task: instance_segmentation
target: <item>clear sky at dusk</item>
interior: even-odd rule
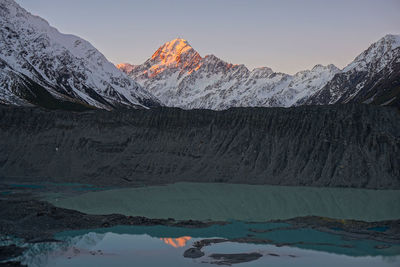
[[[144,0],[140,1],[132,0],[17,0],[18,3],[32,13],[43,17],[62,32],[75,34],[89,41],[114,63],[128,62],[134,64],[141,64],[154,53],[159,46],[168,41],[178,37],[186,39],[201,55],[214,54],[224,60],[236,64],[244,64],[250,68],[262,66],[268,66],[274,70],[293,74],[298,71],[311,68],[316,64],[334,64],[341,68],[351,61],[371,44],[388,33],[400,34],[400,0],[280,0],[272,1],[242,0]]]

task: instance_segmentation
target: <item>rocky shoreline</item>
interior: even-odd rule
[[[173,219],[151,219],[143,217],[136,217],[117,214],[103,215],[89,215],[76,211],[56,207],[47,202],[38,200],[29,194],[17,194],[5,197],[0,197],[0,241],[7,241],[7,237],[19,238],[28,243],[37,243],[62,242],[54,238],[54,234],[62,231],[101,228],[107,228],[119,225],[142,226],[153,226],[158,225],[191,228],[202,228],[217,224],[224,224],[224,222],[204,222],[191,220],[181,221],[177,221]],[[22,255],[25,249],[12,244],[7,246],[0,246],[0,266],[23,266],[18,262],[6,262]]]
[[[153,219],[137,216],[127,216],[118,214],[102,215],[91,215],[72,210],[60,208],[54,206],[47,202],[16,195],[14,199],[0,199],[0,234],[7,236],[11,236],[24,239],[27,242],[47,242],[54,239],[54,234],[62,231],[71,230],[102,228],[106,228],[119,225],[146,226],[152,226],[157,225],[192,228],[200,228],[207,227],[214,224],[225,224],[222,222],[204,222],[191,220],[177,221],[172,218],[168,219]]]

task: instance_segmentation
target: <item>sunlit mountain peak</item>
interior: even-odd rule
[[[198,62],[202,59],[198,52],[194,50],[186,40],[181,38],[177,38],[166,43],[161,46],[152,56],[149,62],[151,66],[147,71],[150,77],[153,77],[159,73],[167,69],[174,68],[178,68],[182,70],[186,70],[191,71],[198,66]]]
[[[168,42],[163,45],[152,55],[152,59],[154,60],[158,60],[159,61],[165,65],[175,64],[180,62],[181,58],[181,56],[188,53],[193,54],[193,53],[197,53],[190,45],[185,39],[178,38]]]

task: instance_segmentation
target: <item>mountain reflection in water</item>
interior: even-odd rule
[[[164,243],[176,248],[182,247],[186,246],[186,244],[189,240],[193,239],[189,236],[182,236],[184,237],[174,238],[160,238]]]
[[[272,244],[262,244],[227,242],[212,244],[201,249],[206,254],[198,259],[192,259],[183,257],[184,252],[198,242],[205,238],[225,238],[234,234],[243,235],[240,226],[256,227],[258,225],[234,222],[236,230],[227,232],[221,231],[219,235],[206,229],[177,229],[157,226],[151,227],[130,227],[132,233],[121,233],[118,228],[106,229],[106,231],[115,230],[120,233],[107,232],[103,233],[89,232],[78,236],[70,235],[58,236],[64,242],[27,244],[27,250],[20,259],[23,264],[34,267],[51,266],[65,267],[76,266],[146,266],[150,267],[163,266],[179,266],[185,267],[194,266],[215,266],[215,259],[209,257],[216,253],[228,254],[241,253],[258,253],[263,256],[245,265],[257,267],[266,266],[301,266],[350,267],[354,266],[373,267],[377,266],[384,267],[397,267],[400,260],[398,246],[393,245],[388,248],[374,251],[374,246],[378,243],[365,240],[345,241],[332,235],[324,234],[320,237],[312,235],[310,231],[293,230],[289,232],[277,230],[281,237],[287,235],[285,239],[292,241],[299,238],[305,241],[305,246],[276,246]],[[322,244],[306,245],[309,241],[306,237],[313,237],[314,242],[319,242],[322,236],[328,242],[329,246]],[[192,232],[192,235],[179,235],[172,237],[171,230]],[[257,237],[261,238],[268,233],[254,233]],[[171,235],[159,236],[163,231]],[[340,245],[350,243],[354,247]],[[222,230],[229,226],[221,226],[219,230]],[[119,227],[121,231],[129,229]],[[261,224],[263,228],[269,226]],[[202,235],[197,237],[196,233]]]

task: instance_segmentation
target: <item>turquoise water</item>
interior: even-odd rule
[[[341,219],[354,219],[368,221],[377,221],[400,218],[400,190],[371,190],[332,188],[322,188],[217,184],[180,183],[171,185],[121,189],[99,188],[84,184],[63,184],[43,183],[38,185],[14,185],[13,190],[28,188],[37,191],[56,206],[74,209],[91,214],[107,214],[116,213],[153,218],[167,218],[201,220],[228,221],[226,225],[215,225],[204,228],[191,228],[156,226],[119,226],[108,228],[62,232],[55,236],[64,242],[55,243],[23,244],[28,249],[19,260],[30,266],[204,266],[215,266],[210,255],[214,253],[260,253],[263,257],[251,262],[238,264],[238,266],[376,266],[400,266],[400,245],[390,244],[369,240],[351,240],[343,238],[339,233],[344,230],[339,227],[333,228],[338,234],[327,233],[309,229],[290,229],[290,225],[285,223],[264,223],[270,220],[312,215]],[[263,244],[229,242],[214,244],[203,248],[204,256],[198,259],[188,259],[183,257],[184,250],[192,247],[193,242],[208,238],[242,239],[250,237],[269,241]],[[375,227],[367,230],[379,232],[387,231],[387,227]]]
[[[237,266],[361,266],[400,266],[400,246],[390,246],[384,249],[376,249],[375,245],[388,245],[380,242],[361,240],[343,240],[340,235],[329,234],[309,229],[286,230],[287,224],[267,223],[247,223],[234,221],[226,225],[215,225],[210,227],[199,229],[159,226],[121,226],[104,229],[73,231],[58,233],[57,238],[65,241],[58,243],[44,243],[31,245],[21,260],[29,266],[169,266],[215,266],[210,263],[215,260],[209,257],[214,253],[249,253],[256,252],[262,254],[261,258],[255,261],[238,264]],[[243,238],[250,234],[255,238],[269,239],[273,242],[269,244],[262,244],[227,242],[207,246],[202,249],[205,255],[197,259],[188,259],[183,257],[183,252],[192,246],[194,242],[207,238]],[[255,233],[249,229],[273,230],[265,233]],[[283,246],[275,246],[281,242],[294,243]]]
[[[380,245],[385,245],[385,243],[368,240],[344,240],[341,235],[328,233],[306,228],[304,229],[287,229],[291,225],[284,223],[249,223],[238,221],[233,221],[224,225],[214,225],[204,228],[188,228],[160,226],[120,226],[91,230],[68,231],[57,234],[57,238],[64,239],[70,237],[82,236],[90,232],[95,232],[100,234],[104,234],[110,232],[117,234],[142,235],[146,234],[152,237],[163,238],[178,238],[184,236],[189,236],[193,238],[210,238],[217,237],[229,239],[248,237],[271,240],[273,244],[292,243],[291,246],[300,248],[309,249],[351,256],[389,256],[400,255],[400,245],[394,245],[386,249],[376,249],[375,246]],[[256,230],[271,230],[273,231],[261,232]]]
[[[339,219],[353,219],[367,221],[376,221],[396,219],[400,219],[400,190],[373,190],[342,188],[323,188],[252,185],[197,183],[178,183],[165,186],[156,186],[108,190],[96,192],[91,192],[64,198],[60,197],[47,199],[53,204],[60,207],[68,208],[91,214],[107,214],[116,213],[134,216],[142,216],[152,218],[171,218],[184,220],[188,219],[199,220],[222,220],[265,221],[277,219],[287,219],[302,216],[313,215]]]

